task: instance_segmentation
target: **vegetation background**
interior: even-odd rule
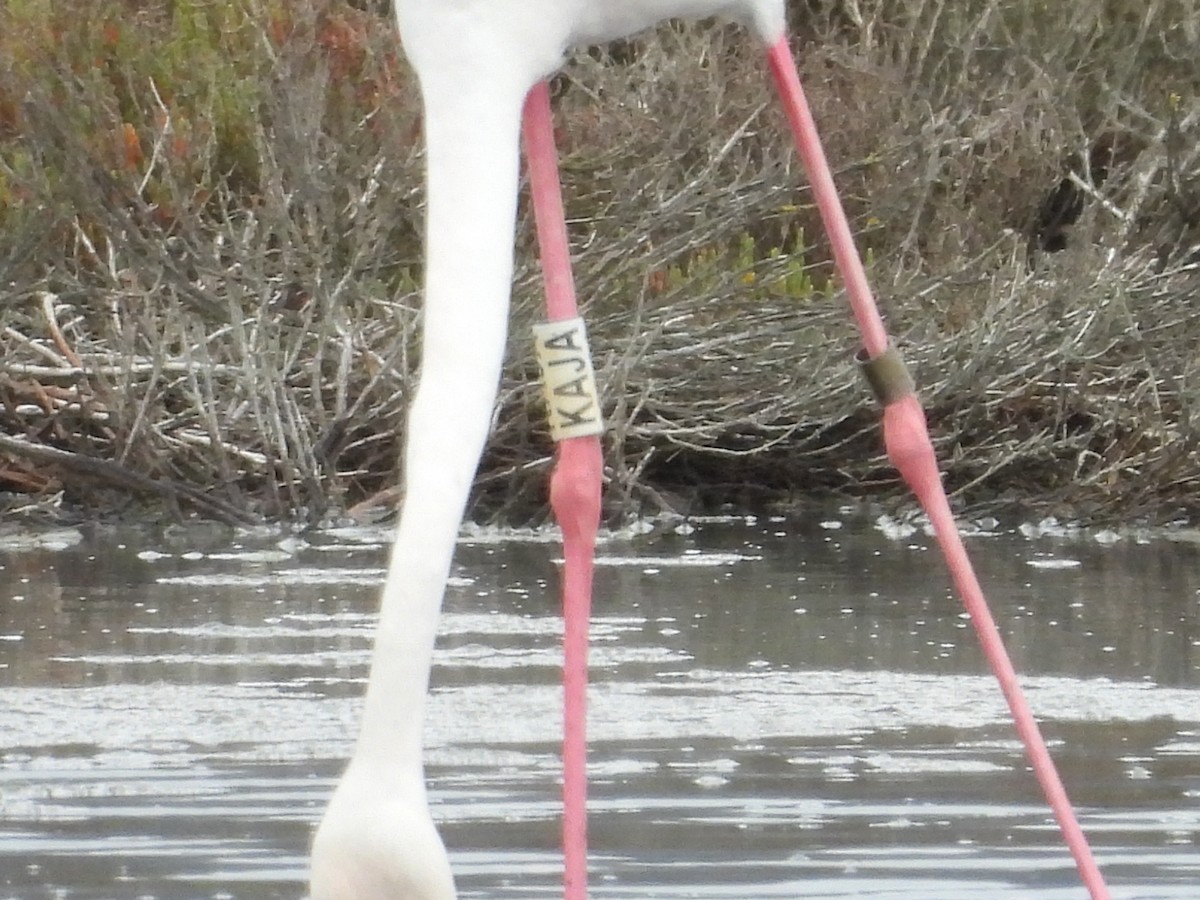
[[[394,507],[405,410],[419,364],[423,160],[419,102],[386,3],[321,0],[6,0],[0,8],[0,493],[7,508],[121,514],[149,503],[233,521],[326,519]],[[1200,510],[1200,65],[1200,4],[1193,0],[800,0],[789,7],[804,81],[889,327],[917,376],[954,502],[975,512],[1015,509],[1093,519],[1175,520]],[[576,265],[608,416],[608,501],[613,515],[728,508],[787,511],[815,494],[900,500],[904,492],[881,452],[876,411],[851,362],[857,341],[814,209],[754,45],[734,27],[669,23],[649,35],[574,55],[554,87]],[[532,233],[522,214],[510,357],[476,494],[477,518],[529,522],[543,517],[550,455],[527,332],[541,302]]]

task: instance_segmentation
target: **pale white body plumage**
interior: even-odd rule
[[[406,496],[383,595],[360,733],[352,757],[317,831],[312,851],[311,892],[312,900],[445,900],[456,896],[449,863],[427,807],[422,760],[422,726],[432,653],[444,590],[467,496],[487,434],[506,340],[520,158],[519,143],[523,100],[536,82],[558,68],[568,47],[631,35],[667,18],[720,15],[745,23],[767,44],[784,32],[784,0],[396,0],[396,12],[405,52],[419,77],[425,107],[428,189],[425,301],[421,381],[410,410],[405,452]]]

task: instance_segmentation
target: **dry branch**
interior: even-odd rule
[[[0,435],[0,451],[53,466],[63,480],[86,479],[110,487],[151,495],[175,505],[182,502],[208,518],[233,525],[256,525],[261,521],[246,511],[205,495],[202,489],[189,485],[147,478],[111,461],[86,457],[77,453]]]

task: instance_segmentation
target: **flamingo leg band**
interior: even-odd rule
[[[601,435],[604,428],[594,370],[589,349],[585,324],[582,318],[533,325],[537,359],[542,375],[543,394],[547,407],[551,436],[557,442],[572,438]]]

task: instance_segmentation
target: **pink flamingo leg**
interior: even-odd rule
[[[1000,684],[1028,756],[1086,886],[1094,900],[1106,900],[1110,894],[1029,707],[957,530],[942,484],[923,409],[912,391],[884,406],[883,429],[888,456],[918,498],[933,525],[953,579],[974,626],[990,666]],[[768,49],[768,59],[802,157],[862,335],[867,356],[873,360],[888,351],[888,338],[873,298],[843,210],[786,39],[782,39]]]
[[[594,550],[600,515],[603,459],[598,436],[561,439],[550,487],[551,504],[562,531],[565,558],[563,580],[564,648],[563,834],[564,854],[564,897],[568,900],[583,900],[587,895],[587,847],[586,698],[588,679],[587,660]],[[548,316],[551,322],[567,321],[578,316],[553,131],[548,86],[542,81],[530,92],[525,105],[523,129],[546,292]]]

